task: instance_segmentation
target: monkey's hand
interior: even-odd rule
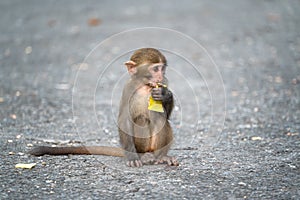
[[[141,160],[128,160],[126,164],[128,165],[126,166],[133,167],[142,167],[143,165]]]
[[[151,92],[151,95],[154,100],[158,101],[162,101],[163,99],[162,90],[164,89],[161,87],[157,87],[159,88],[153,88]]]
[[[168,89],[167,87],[156,87],[158,88],[153,88],[151,92],[151,95],[154,100],[159,101],[167,102],[172,98],[172,94]]]
[[[137,155],[138,154],[133,153],[129,154],[127,152],[127,159],[126,163],[128,167],[142,167],[143,165],[142,161],[140,159]]]

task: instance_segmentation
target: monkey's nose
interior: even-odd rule
[[[157,82],[160,82],[160,84],[163,80],[163,78],[164,77],[161,76],[157,77]]]

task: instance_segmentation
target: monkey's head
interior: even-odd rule
[[[166,72],[167,61],[165,57],[161,52],[156,49],[152,48],[143,48],[135,51],[133,55],[131,56],[130,61],[125,62],[128,71],[131,76],[135,75],[137,77],[142,77],[147,80],[147,84],[153,85],[153,87],[157,83],[162,83],[164,80],[165,70]]]

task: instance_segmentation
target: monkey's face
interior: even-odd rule
[[[166,64],[162,63],[155,63],[153,64],[146,64],[136,67],[130,69],[131,73],[132,73],[132,77],[136,79],[137,80],[142,80],[143,82],[143,84],[153,87],[157,86],[157,83],[164,83],[165,79]]]
[[[164,80],[164,78],[166,70],[166,65],[163,63],[154,63],[156,64],[152,64],[148,67],[148,71],[150,74],[151,75],[149,81],[150,84],[156,85],[156,83],[162,83]]]

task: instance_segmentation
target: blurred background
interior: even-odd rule
[[[111,118],[104,120],[100,117],[108,117],[103,112],[107,106],[111,113],[117,113],[117,107],[124,80],[128,79],[123,64],[137,47],[151,46],[161,49],[168,59],[170,86],[177,98],[177,104],[173,120],[179,128],[186,125],[194,131],[207,132],[212,124],[219,124],[213,131],[218,132],[222,131],[226,112],[228,121],[234,121],[240,119],[240,123],[229,123],[228,126],[236,127],[244,123],[258,125],[266,120],[265,113],[280,113],[280,120],[291,119],[299,115],[299,91],[297,85],[299,81],[300,50],[299,21],[299,3],[295,1],[229,1],[222,3],[216,3],[209,1],[166,2],[154,1],[147,3],[139,1],[103,1],[99,2],[93,1],[80,2],[54,1],[41,2],[37,1],[1,1],[0,74],[1,119],[3,127],[17,124],[42,122],[61,117],[57,115],[66,115],[67,120],[74,122],[72,108],[83,108],[77,112],[84,116],[79,124],[90,121],[95,124],[101,120],[106,124]],[[94,131],[97,126],[85,125]],[[202,48],[194,47],[197,42]],[[158,27],[150,30],[146,27]],[[63,131],[56,129],[57,133]]]
[[[171,119],[176,139],[173,150],[186,148],[197,149],[192,154],[182,151],[176,152],[183,166],[191,167],[187,171],[195,168],[215,169],[215,161],[219,159],[233,168],[232,163],[246,162],[243,169],[248,166],[263,167],[259,172],[260,178],[265,177],[262,182],[266,188],[274,188],[282,199],[296,197],[298,181],[290,181],[296,177],[296,173],[281,173],[291,179],[281,179],[274,175],[279,172],[271,169],[299,170],[300,92],[300,2],[291,0],[286,1],[256,0],[247,1],[229,0],[220,2],[206,0],[170,1],[103,1],[76,1],[1,0],[0,5],[0,113],[1,161],[12,164],[19,161],[27,162],[31,158],[24,154],[32,145],[49,143],[71,145],[75,143],[118,146],[118,136],[115,122],[118,110],[118,104],[124,82],[129,78],[123,64],[137,48],[148,46],[159,48],[167,57],[169,86],[176,98],[176,106]],[[222,171],[220,173],[231,181],[235,187],[244,186],[245,181],[241,183]],[[222,149],[214,155],[205,145],[213,146]],[[250,180],[253,176],[252,172],[245,175],[245,180]],[[205,168],[202,164],[203,157],[209,160]],[[264,173],[275,173],[269,179]],[[193,176],[186,175],[188,181],[193,181]],[[9,173],[12,178],[8,178],[13,181],[17,178]],[[268,172],[264,167],[273,166]],[[27,191],[26,187],[21,188],[22,192]],[[273,184],[274,176],[278,184]],[[222,186],[232,187],[230,183]],[[11,172],[8,166],[5,172]],[[253,187],[257,184],[254,179]]]

